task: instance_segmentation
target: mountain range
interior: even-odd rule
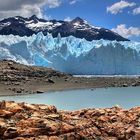
[[[60,33],[62,38],[63,37],[73,36],[77,38],[84,38],[88,41],[104,39],[104,40],[108,40],[113,41],[111,40],[122,41],[129,41],[129,39],[127,39],[112,31],[111,30],[100,27],[93,26],[88,23],[88,22],[84,20],[79,17],[77,17],[74,19],[70,21],[54,20],[49,20],[41,19],[34,15],[32,17],[26,18],[19,16],[7,18],[0,21],[0,35],[10,35],[10,34],[22,36],[30,36],[37,33],[41,32],[45,35],[48,35],[46,34],[51,33],[53,37],[58,37],[56,36]]]

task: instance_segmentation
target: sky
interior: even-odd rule
[[[12,0],[12,4],[10,0],[1,0],[0,3],[0,15],[1,19],[13,16],[20,16],[29,17],[34,14],[41,18],[51,19],[64,20],[71,20],[75,18],[76,17],[80,17],[87,21],[91,24],[95,26],[100,26],[109,29],[118,33],[124,37],[131,39],[131,40],[140,41],[140,0]]]

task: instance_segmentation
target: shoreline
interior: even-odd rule
[[[73,77],[86,77],[87,78],[94,77],[98,78],[97,77],[110,78],[110,77],[115,78],[115,77],[120,78],[118,77],[123,78],[139,78],[140,76],[140,75],[73,75]]]
[[[136,77],[131,78],[115,77],[92,77],[88,78],[84,77],[69,77],[71,78],[67,81],[64,80],[66,79],[61,77],[59,78],[52,78],[54,82],[55,83],[49,83],[45,81],[43,80],[45,79],[39,79],[37,80],[31,79],[27,81],[22,81],[17,84],[17,83],[8,84],[2,83],[0,81],[0,97],[5,96],[15,96],[22,95],[39,94],[51,92],[72,90],[89,89],[104,88],[123,87],[131,87],[140,86],[140,79],[139,77],[135,78]]]
[[[20,93],[14,92],[8,89],[6,89],[2,91],[1,92],[2,86],[0,83],[0,97],[15,96],[29,95],[34,94],[32,95],[37,94],[50,93],[54,93],[58,91],[66,91],[75,90],[73,91],[82,90],[94,90],[102,88],[104,89],[109,88],[120,88],[135,87],[139,87],[139,85],[137,86],[132,86],[131,84],[129,85],[125,84],[120,86],[112,85],[113,86],[109,85],[96,85],[96,82],[95,85],[91,85],[91,83],[90,83],[86,85],[78,85],[80,84],[70,85],[68,84],[67,86],[63,85],[64,86],[60,85],[56,85],[58,84],[52,85],[37,85],[39,86],[35,89],[34,90],[35,85],[32,85],[30,89],[30,90],[25,88],[26,92],[22,92]],[[18,91],[19,86],[17,86],[16,88],[15,86],[15,90],[17,88]],[[111,78],[109,77],[103,77],[103,78],[107,79],[105,78]],[[119,78],[117,77],[112,77],[115,78]],[[96,78],[98,77],[95,77],[92,79]],[[50,86],[49,88],[47,87]]]
[[[62,91],[66,90],[87,89],[101,88],[116,87],[127,87],[131,86],[135,87],[136,86],[140,86],[140,78],[139,76],[135,77],[114,77],[95,77],[97,76],[89,77],[75,77],[69,74],[64,73],[47,68],[42,67],[28,66],[16,63],[17,62],[10,61],[4,60],[6,61],[0,61],[0,96],[8,96],[34,94],[40,94],[46,92]]]
[[[61,92],[61,91],[77,91],[77,90],[88,90],[88,89],[91,90],[94,89],[94,90],[98,88],[111,88],[111,87],[95,87],[95,88],[93,88],[92,87],[90,88],[90,87],[86,87],[84,88],[82,87],[82,88],[59,89],[59,90],[56,89],[56,90],[48,90],[48,91],[45,91],[41,93],[22,93],[22,94],[13,94],[11,95],[11,94],[5,95],[4,94],[2,95],[2,94],[0,94],[0,97],[7,97],[7,96],[22,96],[25,95],[26,96],[26,95],[43,94],[45,93],[47,94],[47,93],[55,93],[55,92]],[[113,88],[113,87],[112,88]],[[119,88],[119,87],[118,88]]]
[[[86,87],[83,86],[81,87],[60,87],[57,89],[47,89],[46,91],[44,90],[39,90],[35,92],[30,93],[30,91],[24,93],[20,93],[19,95],[19,93],[15,93],[11,92],[12,93],[7,93],[7,91],[4,91],[2,95],[1,91],[0,92],[0,97],[15,96],[29,95],[33,94],[34,95],[35,94],[52,93],[59,91],[71,91],[75,90],[73,91],[82,90],[89,90],[87,89],[91,90],[95,90],[101,88],[105,88],[103,89],[110,88],[114,88],[116,87],[107,86],[109,87],[104,86],[106,87],[102,86],[94,86],[96,87],[90,86],[84,86]],[[39,92],[41,93],[36,93]],[[1,90],[1,86],[0,89]],[[119,86],[118,88],[120,88]]]

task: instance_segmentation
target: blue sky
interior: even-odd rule
[[[0,19],[1,19],[14,16],[18,16],[29,17],[33,15],[36,15],[41,18],[54,19],[62,20],[67,19],[72,19],[78,16],[86,20],[91,24],[95,26],[99,26],[110,29],[118,33],[123,36],[132,40],[140,41],[140,0],[12,0],[12,4],[10,0],[0,0]]]
[[[138,9],[140,6],[140,0],[132,0],[122,1],[126,3],[124,3],[121,3],[121,0],[75,0],[75,3],[71,4],[69,3],[72,1],[68,0],[63,0],[59,6],[55,8],[51,8],[45,7],[44,10],[43,14],[44,14],[51,19],[58,19],[63,20],[68,17],[71,19],[72,19],[78,16],[86,20],[93,25],[97,26],[101,26],[109,29],[113,29],[119,33],[123,31],[120,30],[126,30],[127,33],[121,33],[122,35],[131,39],[134,40],[140,41],[140,10]],[[117,9],[117,6],[113,7],[116,3],[118,3],[118,7],[121,7],[122,5],[122,9]],[[134,13],[134,9],[138,8],[137,13]],[[108,10],[107,11],[107,9],[112,6],[112,9]],[[112,13],[115,12],[116,12],[117,10],[117,13]],[[124,4],[124,8],[123,5],[123,4]],[[134,33],[137,32],[139,33]],[[117,27],[118,25],[118,29]]]

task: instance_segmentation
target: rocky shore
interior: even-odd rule
[[[67,90],[72,89],[89,88],[110,87],[120,87],[135,86],[139,86],[140,84],[140,77],[92,77],[88,78],[84,77],[74,77],[71,75],[56,71],[52,69],[41,67],[28,66],[16,63],[16,62],[4,60],[0,62],[0,96],[11,95],[31,94],[36,93],[41,93],[49,91]]]
[[[140,107],[133,108],[129,110],[124,110],[117,106],[112,108],[100,109],[84,109],[76,111],[60,111],[54,106],[20,103],[2,101],[0,104],[0,140],[65,140],[128,140],[140,140]],[[23,65],[10,61],[5,60],[0,62],[0,96],[4,95],[13,95],[30,94],[37,93],[39,94],[47,91],[54,90],[74,89],[79,88],[86,88],[109,87],[116,87],[139,86],[140,84],[140,78],[138,77],[126,78],[128,77],[93,77],[89,78],[83,77],[74,77],[71,75],[59,72],[51,69],[40,67],[27,66]]]
[[[124,110],[117,106],[112,108],[100,109],[84,109],[76,111],[60,111],[54,106],[43,105],[35,104],[19,103],[2,101],[0,104],[0,139],[3,140],[61,140],[140,140],[140,107],[136,107],[129,110]]]

